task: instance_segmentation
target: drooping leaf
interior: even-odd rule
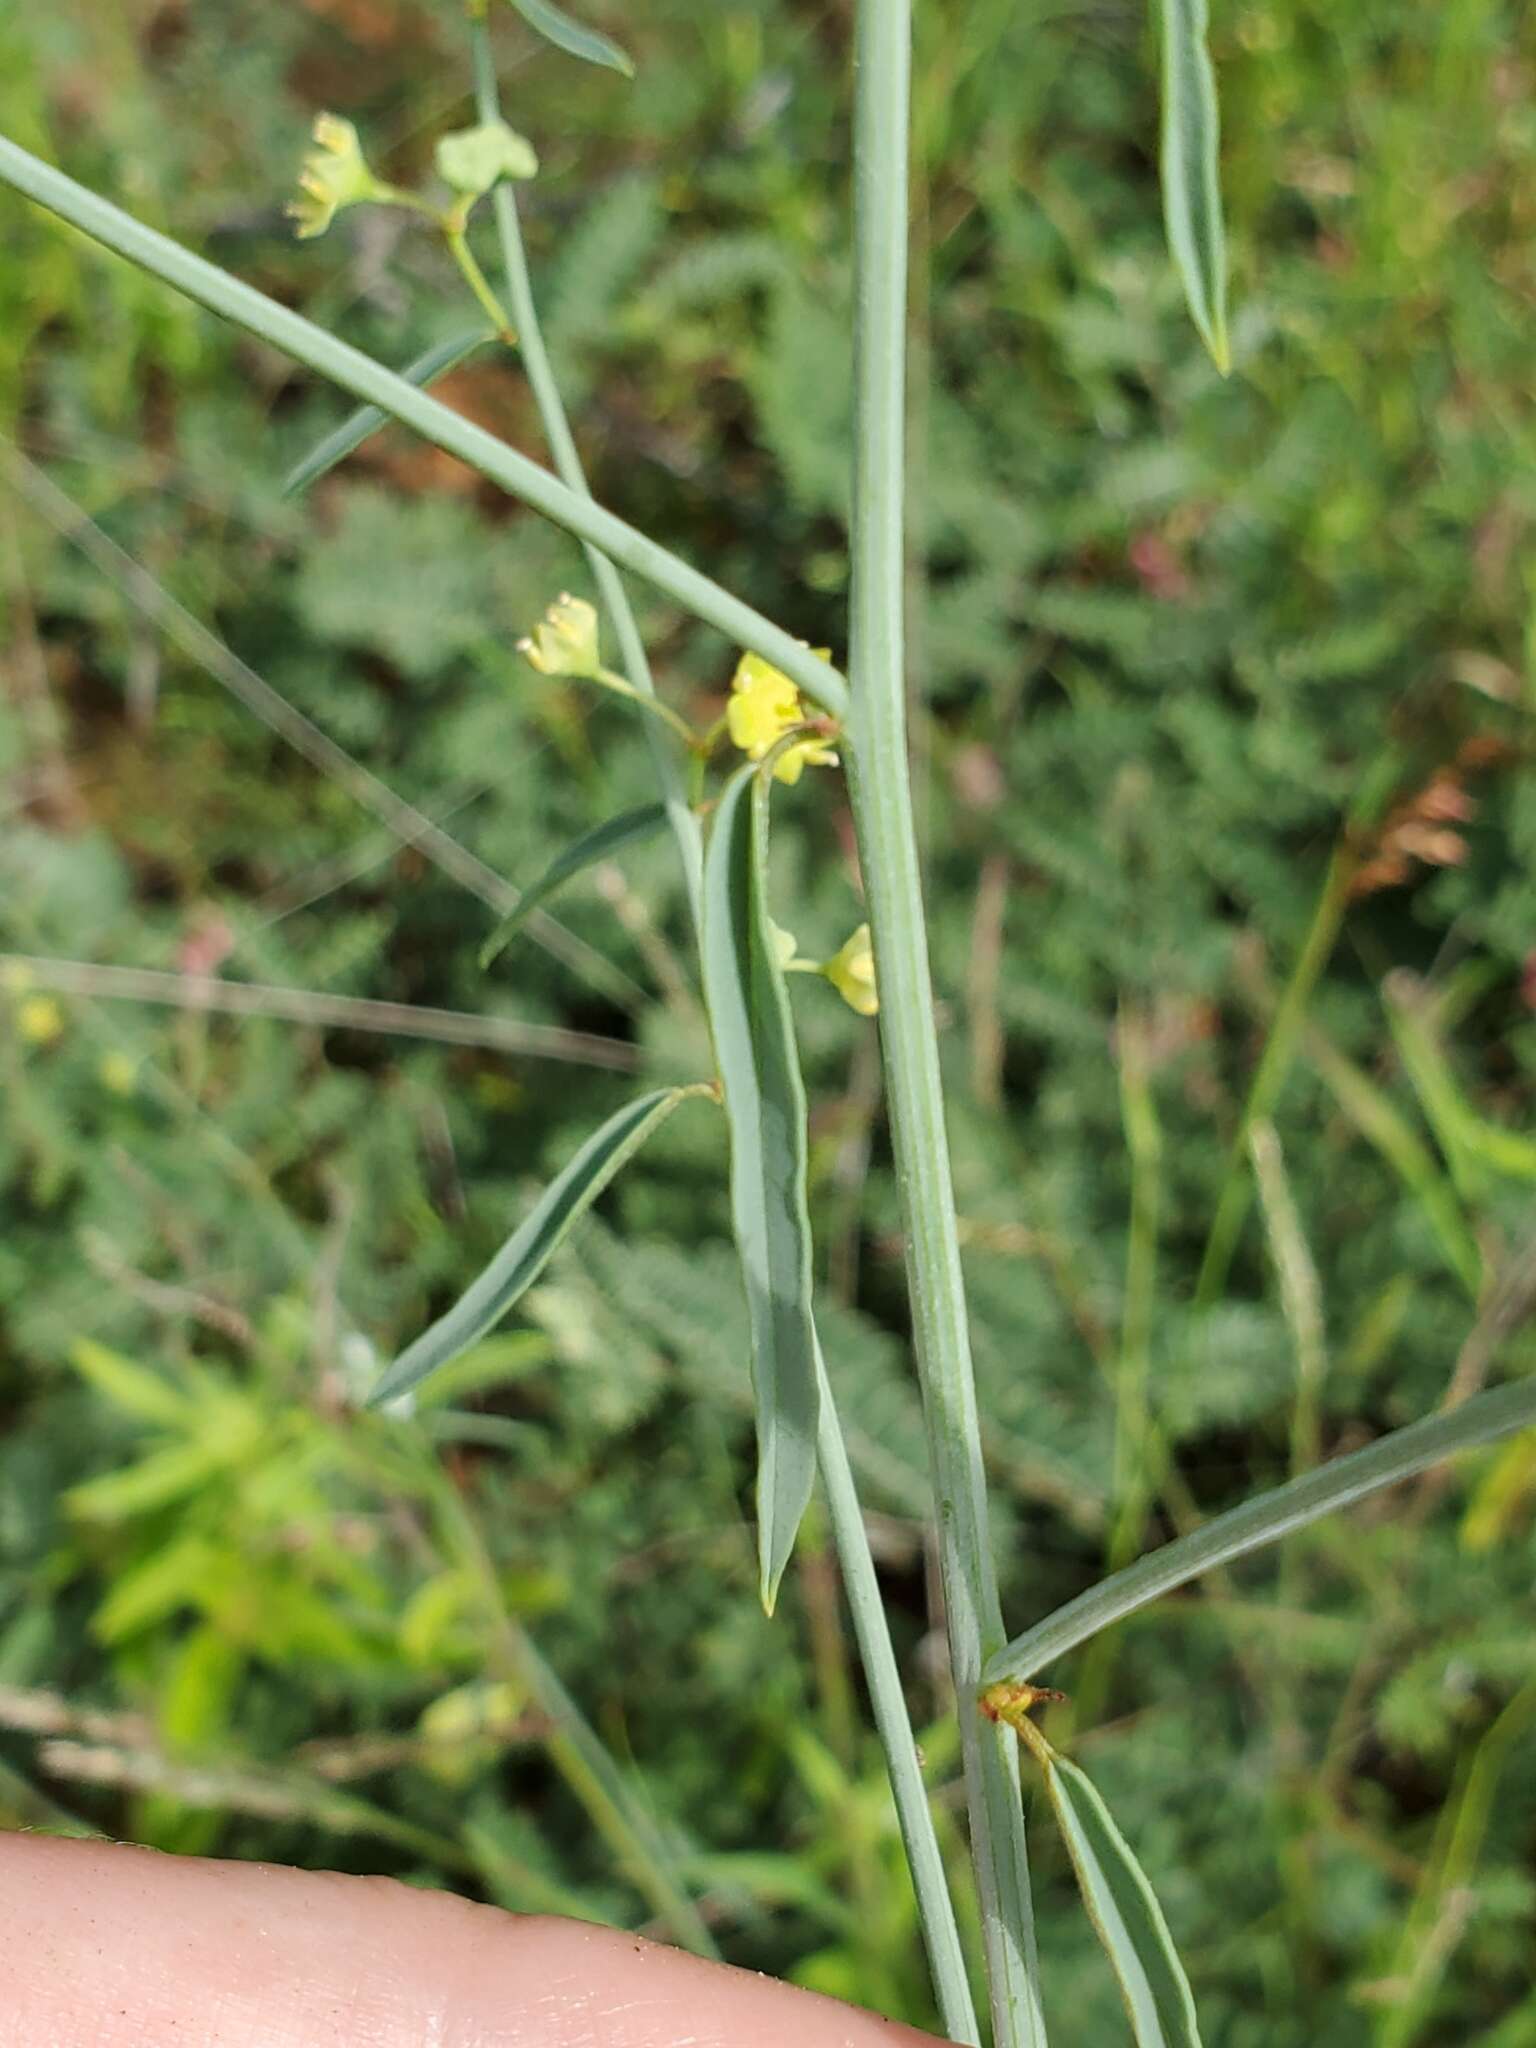
[[[766,901],[769,780],[750,765],[733,776],[718,804],[704,863],[703,980],[730,1131],[732,1218],[749,1311],[758,1442],[757,1495],[761,1588],[764,1607],[770,1614],[814,1481],[819,1399],[811,1292],[811,1238],[807,1202],[807,1108],[789,1001]]]
[[[1161,175],[1166,232],[1193,320],[1223,376],[1231,366],[1226,317],[1226,257],[1218,162],[1219,113],[1215,74],[1207,46],[1208,0],[1160,0],[1162,43]]]
[[[410,1390],[438,1367],[457,1357],[496,1323],[536,1279],[580,1217],[652,1133],[695,1088],[676,1088],[649,1093],[621,1110],[589,1138],[458,1302],[392,1362],[369,1396],[368,1406],[377,1406]]]
[[[667,813],[661,804],[651,804],[617,815],[565,848],[525,893],[481,949],[479,964],[483,969],[498,957],[530,914],[568,880],[587,867],[617,852],[622,847],[652,836],[665,825]]]
[[[606,36],[577,22],[549,0],[508,0],[534,31],[570,55],[617,71],[627,77],[634,77],[634,65],[628,54]]]
[[[1074,1764],[1046,1749],[1042,1761],[1047,1789],[1072,1860],[1085,1905],[1117,1977],[1139,2048],[1201,2048],[1194,2000],[1160,1905],[1144,1873],[1094,1785]]]
[[[283,496],[293,496],[306,489],[361,446],[388,419],[385,413],[375,406],[366,405],[356,410],[291,470],[282,485]],[[408,384],[424,389],[468,358],[476,349],[494,338],[487,329],[479,328],[444,340],[422,354],[399,373]]]

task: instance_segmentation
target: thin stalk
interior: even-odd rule
[[[76,547],[144,618],[266,726],[385,825],[401,844],[410,846],[504,919],[520,902],[522,893],[366,768],[273,687],[184,605],[142,564],[125,550],[19,448],[0,437],[0,467],[33,509],[65,540]],[[596,951],[540,910],[529,921],[530,934],[553,956],[624,1008],[643,1006],[646,993]]]
[[[518,1020],[226,979],[216,975],[197,975],[40,956],[2,953],[0,971],[22,975],[38,986],[91,999],[123,1000],[172,1007],[194,1015],[210,1013],[269,1018],[317,1029],[346,1029],[474,1047],[527,1058],[540,1058],[631,1073],[643,1063],[637,1048],[626,1041]]]
[[[447,229],[446,234],[447,245],[456,264],[480,307],[486,314],[499,338],[509,346],[515,345],[517,337],[515,329],[470,248],[465,232],[460,229]]]
[[[839,1563],[908,1860],[940,2016],[953,2041],[971,2044],[979,2037],[954,1910],[859,1501],[824,1362],[818,1360],[822,1389],[817,1451]],[[519,335],[522,357],[557,472],[573,491],[586,495],[588,486],[544,340],[532,289],[514,193],[505,183],[493,195],[507,299]],[[702,894],[702,845],[700,829],[677,758],[647,721],[657,775],[677,843],[697,931]],[[588,543],[587,560],[620,647],[624,668],[635,693],[654,699],[656,693],[642,637],[620,575],[606,556]],[[499,118],[499,97],[489,36],[482,19],[471,23],[477,113],[482,122]],[[700,768],[725,725],[723,720],[701,739],[694,757]]]
[[[1250,1136],[1256,1122],[1271,1118],[1295,1061],[1315,988],[1332,955],[1349,904],[1351,887],[1363,854],[1365,836],[1375,824],[1402,770],[1399,756],[1391,748],[1372,765],[1335,844],[1302,948],[1284,991],[1252,1081],[1233,1143],[1196,1284],[1195,1307],[1210,1308],[1222,1293],[1252,1196],[1249,1159]]]
[[[504,287],[513,323],[519,333],[521,354],[555,470],[571,491],[590,498],[590,489],[546,346],[531,284],[514,188],[504,180],[491,195],[500,245]],[[670,826],[678,847],[695,932],[700,928],[702,894],[702,850],[699,823],[689,801],[686,770],[655,731],[647,734]],[[611,560],[589,542],[584,550],[601,602],[615,633],[625,674],[638,695],[654,699],[657,693],[642,635],[622,579]],[[500,118],[500,103],[489,31],[482,19],[471,24],[477,119],[489,123]]]
[[[919,1904],[935,1993],[945,2034],[956,2043],[977,2044],[980,2039],[959,1932],[921,1770],[856,1487],[824,1361],[819,1360],[821,1393],[818,1456],[847,1598],[876,1724],[884,1749],[905,1850]]]
[[[928,1432],[951,1658],[997,2048],[1040,2048],[1043,2039],[1016,1741],[978,1712],[977,1695],[984,1663],[1002,1644],[1004,1631],[987,1521],[983,1463],[942,1098],[906,738],[904,641],[904,446],[911,0],[859,0],[855,64],[856,424],[852,536],[850,788],[881,992],[880,1020],[891,1130],[902,1206],[916,1351]]]
[[[630,525],[569,487],[507,444],[343,341],[141,222],[6,138],[0,136],[0,180],[146,272],[421,435],[533,509],[663,591],[684,609],[786,673],[805,696],[839,719],[847,709],[846,685],[837,671],[789,633]]]
[[[1119,1351],[1114,1373],[1116,1411],[1110,1533],[1106,1547],[1106,1573],[1114,1573],[1130,1563],[1139,1550],[1150,1500],[1156,1489],[1158,1467],[1167,1468],[1167,1454],[1153,1426],[1148,1397],[1156,1292],[1161,1200],[1161,1128],[1149,1073],[1147,1024],[1143,1013],[1127,1004],[1122,1007],[1117,1031],[1122,1123],[1131,1164],[1131,1199]],[[1073,1695],[1074,1718],[1078,1726],[1091,1727],[1099,1717],[1108,1692],[1118,1640],[1106,1634],[1094,1642]]]

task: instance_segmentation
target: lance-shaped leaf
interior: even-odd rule
[[[368,405],[358,408],[289,472],[282,485],[283,496],[293,496],[308,488],[357,449],[386,422],[388,416],[376,406]],[[425,390],[493,337],[487,329],[481,328],[449,338],[426,351],[399,373],[405,382]]]
[[[807,1205],[807,1110],[789,1002],[766,904],[769,779],[750,765],[730,780],[717,806],[704,868],[703,979],[730,1132],[732,1217],[749,1310],[758,1442],[757,1500],[762,1599],[770,1613],[813,1486],[819,1406],[815,1335],[811,1309],[811,1238]]]
[[[987,1666],[983,1677],[988,1684],[1027,1679],[1056,1658],[1154,1600],[1203,1573],[1220,1568],[1374,1492],[1411,1477],[1455,1453],[1487,1444],[1536,1424],[1536,1379],[1529,1378],[1476,1394],[1453,1409],[1420,1420],[1227,1511],[1190,1534],[1164,1545],[1099,1583],[1008,1644]]]
[[[628,55],[609,38],[577,22],[549,0],[510,0],[510,4],[537,33],[570,55],[617,71],[628,77],[634,77],[634,65]]]
[[[591,1136],[457,1303],[392,1362],[368,1398],[373,1407],[407,1392],[486,1334],[537,1278],[581,1216],[652,1133],[688,1095],[709,1091],[688,1087],[651,1092],[620,1111]]]
[[[1226,254],[1218,166],[1219,114],[1214,70],[1207,46],[1208,0],[1157,0],[1161,11],[1162,71],[1161,174],[1166,233],[1193,319],[1219,370],[1225,375],[1231,364],[1226,319]]]
[[[1086,1907],[1116,1975],[1139,2048],[1201,2048],[1193,1997],[1163,1914],[1149,1881],[1091,1781],[1073,1764],[1049,1750],[1041,1738],[1042,1764],[1047,1789],[1071,1858]]]
[[[484,969],[502,952],[529,915],[568,880],[587,867],[617,852],[622,847],[652,836],[666,824],[667,814],[662,804],[651,804],[623,813],[603,823],[564,849],[525,893],[481,949],[479,964]]]

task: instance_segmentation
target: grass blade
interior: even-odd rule
[[[1411,1477],[1457,1453],[1488,1444],[1536,1424],[1536,1379],[1524,1379],[1471,1397],[1454,1410],[1422,1419],[1218,1516],[1197,1531],[1165,1545],[1100,1583],[1009,1643],[987,1666],[985,1682],[1022,1681],[1116,1622],[1203,1573],[1225,1566],[1373,1493]]]
[[[719,801],[706,854],[704,876],[703,979],[730,1131],[732,1216],[750,1318],[758,1442],[757,1498],[762,1599],[770,1614],[814,1481],[819,1405],[816,1338],[811,1315],[811,1241],[806,1192],[808,1155],[807,1110],[788,997],[769,925],[766,897],[769,783],[751,765],[736,773]]]
[[[356,410],[291,470],[282,485],[282,494],[287,498],[302,492],[350,455],[387,421],[387,415],[377,406],[367,405]],[[406,382],[423,390],[469,357],[482,344],[495,338],[488,330],[478,329],[452,337],[426,351],[399,373]]]
[[[1207,45],[1208,17],[1207,0],[1160,0],[1163,74],[1161,168],[1165,226],[1170,249],[1182,281],[1190,313],[1219,371],[1225,376],[1231,366],[1226,317],[1226,253],[1218,168],[1219,113],[1215,76]]]
[[[328,332],[137,220],[5,137],[0,137],[0,180],[146,272],[416,431],[555,523],[662,590],[686,609],[790,676],[805,696],[839,719],[848,711],[845,679],[801,642],[689,565],[483,429]]]
[[[580,59],[618,71],[626,77],[634,77],[634,64],[627,54],[609,38],[575,21],[549,0],[509,0],[511,4],[534,31],[565,52]]]
[[[482,970],[498,957],[531,913],[571,877],[622,847],[655,835],[667,822],[667,810],[659,803],[632,809],[606,821],[565,848],[521,898],[483,946],[478,960]]]
[[[368,1398],[373,1407],[408,1391],[486,1334],[536,1279],[580,1217],[652,1133],[689,1095],[707,1091],[693,1087],[654,1091],[622,1109],[590,1138],[546,1190],[533,1210],[457,1303],[392,1362]]]
[[[1160,1906],[1145,1874],[1093,1784],[1074,1764],[1048,1750],[1039,1736],[1046,1787],[1076,1872],[1084,1902],[1117,1978],[1139,2048],[1201,2048],[1193,1997]]]

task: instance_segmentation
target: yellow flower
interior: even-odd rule
[[[37,1045],[46,1045],[59,1037],[64,1029],[64,1017],[60,1006],[51,996],[33,995],[24,999],[17,1008],[16,1021],[19,1034],[25,1041]]]
[[[339,210],[383,196],[385,191],[366,163],[353,123],[329,113],[322,113],[315,121],[312,133],[315,146],[304,159],[299,178],[299,195],[285,210],[297,222],[295,233],[299,239],[315,238],[326,231]]]
[[[742,656],[732,681],[732,695],[727,707],[727,726],[732,742],[753,761],[762,761],[787,734],[808,720],[797,688],[787,676],[757,655],[749,653]],[[818,739],[806,739],[787,748],[774,764],[775,778],[789,785],[797,783],[806,766],[837,765],[837,754]],[[816,650],[821,659],[829,659],[829,650]]]
[[[563,593],[531,636],[518,641],[518,649],[534,668],[546,675],[593,678],[601,668],[597,614],[592,604]]]
[[[822,973],[849,1005],[862,1016],[871,1017],[878,1013],[879,1001],[869,925],[863,923],[850,937],[836,955],[822,964]]]

